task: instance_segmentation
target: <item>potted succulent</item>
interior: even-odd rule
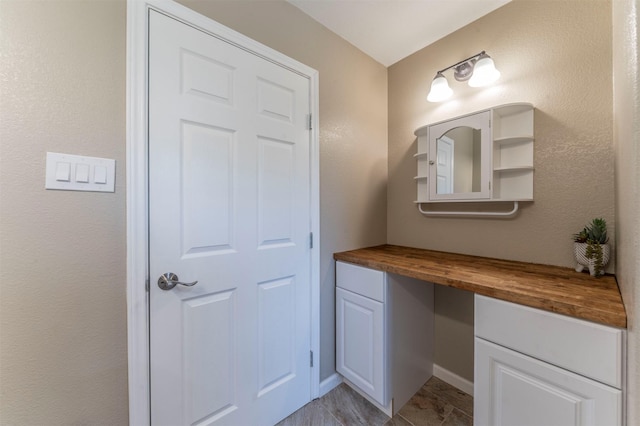
[[[574,234],[574,252],[577,262],[576,271],[581,272],[586,267],[588,268],[591,276],[597,277],[604,274],[604,269],[610,258],[610,246],[606,243],[608,242],[606,222],[603,218],[595,218],[578,233]]]

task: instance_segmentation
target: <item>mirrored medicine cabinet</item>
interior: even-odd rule
[[[415,131],[418,141],[418,148],[415,157],[417,161],[417,203],[419,207],[423,203],[488,202],[514,201],[514,214],[517,209],[517,201],[533,201],[533,146],[534,140],[533,127],[534,107],[526,102],[501,106],[421,127]]]

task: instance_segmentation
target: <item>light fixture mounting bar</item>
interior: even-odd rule
[[[486,53],[485,51],[481,51],[481,52],[471,56],[472,57],[467,58],[456,63],[441,70],[436,73],[440,74],[448,70],[458,66],[467,62],[473,59],[475,59]]]

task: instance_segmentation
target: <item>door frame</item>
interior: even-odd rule
[[[127,272],[128,383],[129,397],[129,425],[150,424],[150,407],[149,288],[150,283],[149,268],[148,231],[149,227],[148,204],[148,80],[149,9],[154,9],[292,71],[310,80],[311,135],[310,140],[311,231],[314,235],[311,253],[311,335],[310,348],[316,356],[311,371],[311,399],[318,397],[320,390],[320,273],[319,176],[319,76],[317,71],[264,45],[199,14],[192,10],[171,0],[127,0],[126,113],[127,120],[126,127]]]

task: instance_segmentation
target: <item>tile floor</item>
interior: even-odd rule
[[[321,398],[311,402],[275,426],[472,426],[473,397],[461,391],[436,377],[432,377],[393,418],[389,418],[361,396],[343,383]]]

